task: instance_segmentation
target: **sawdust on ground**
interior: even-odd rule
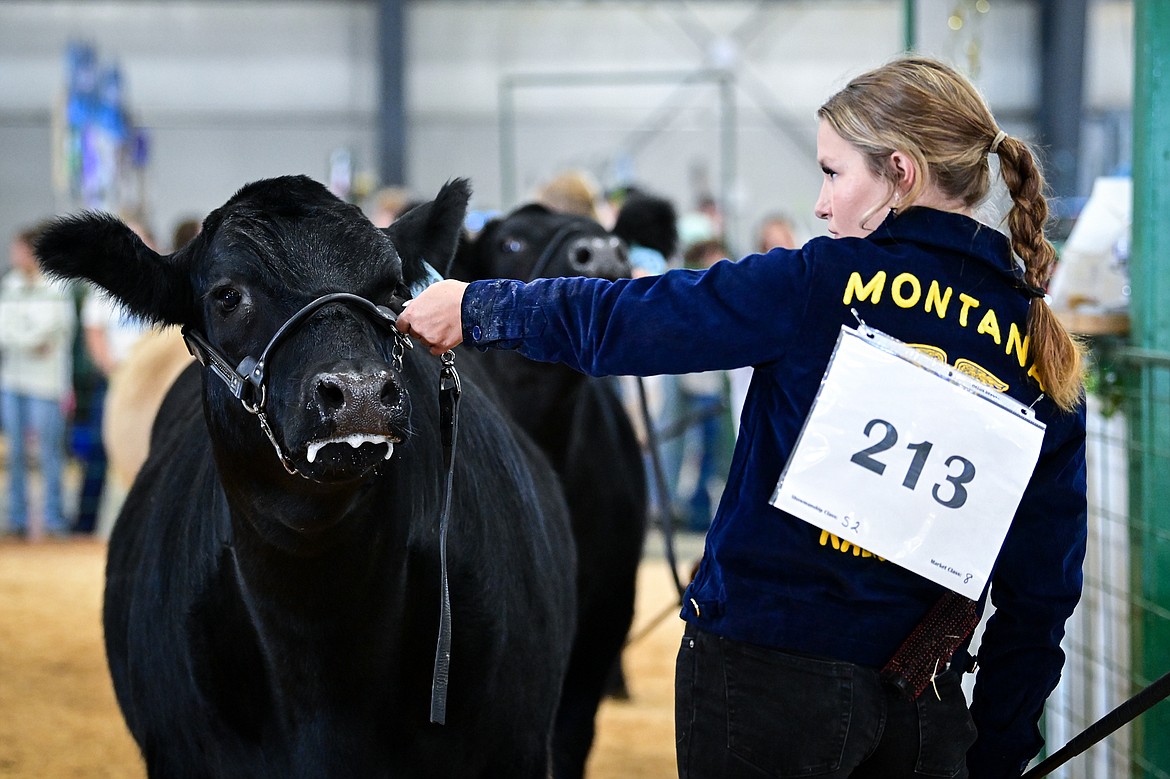
[[[0,540],[0,777],[112,779],[132,779],[146,775],[138,751],[120,716],[106,667],[100,621],[106,546],[101,541],[69,539],[30,544],[15,540]],[[673,664],[681,631],[669,569],[661,559],[646,559],[640,572],[638,602],[631,643],[623,657],[632,699],[628,701],[606,700],[599,714],[597,738],[588,769],[588,779],[667,779],[676,776],[673,740]]]

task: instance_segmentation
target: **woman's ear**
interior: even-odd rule
[[[908,155],[900,151],[893,151],[890,156],[890,165],[892,170],[895,189],[895,197],[899,199],[914,187],[917,180],[917,169],[914,160]]]

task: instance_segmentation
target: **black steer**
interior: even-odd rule
[[[561,480],[570,510],[578,558],[578,627],[554,735],[554,758],[556,779],[575,779],[582,776],[594,735],[594,718],[610,674],[618,663],[634,610],[635,582],[646,529],[646,485],[640,445],[611,379],[593,379],[559,364],[533,362],[509,351],[489,350],[482,355],[511,415],[549,457]],[[487,224],[475,240],[461,244],[450,274],[465,280],[502,277],[528,281],[538,277],[585,275],[615,279],[631,274],[624,243],[592,220],[556,213],[538,205],[528,205]]]
[[[193,367],[173,386],[156,419],[150,454],[129,495],[110,541],[104,613],[107,652],[118,700],[152,777],[547,777],[550,737],[574,628],[574,554],[562,493],[544,457],[498,412],[467,365],[458,365],[463,383],[445,562],[453,627],[444,725],[430,721],[442,592],[440,525],[446,479],[438,402],[440,362],[422,349],[401,353],[386,308],[423,274],[423,258],[442,268],[454,250],[469,194],[466,182],[456,181],[384,232],[307,177],[289,177],[251,183],[208,217],[198,238],[174,255],[158,256],[114,218],[91,214],[59,220],[37,244],[41,263],[54,275],[90,279],[111,292],[130,310],[154,321],[184,325],[202,359],[227,375],[246,359],[234,390],[214,372]]]

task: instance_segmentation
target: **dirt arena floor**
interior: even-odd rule
[[[141,760],[119,714],[105,663],[100,621],[105,545],[97,540],[47,540],[36,545],[8,539],[0,541],[0,777],[51,779],[62,777],[128,779],[145,776]],[[638,606],[630,644],[624,658],[632,700],[605,702],[599,715],[598,734],[588,771],[588,779],[665,779],[676,776],[673,743],[673,664],[682,625],[676,617],[669,568],[660,558],[646,557],[640,573]]]

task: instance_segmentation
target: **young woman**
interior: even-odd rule
[[[755,366],[728,482],[681,613],[687,623],[675,675],[679,774],[683,777],[1017,777],[1043,744],[1036,723],[1064,663],[1059,641],[1080,594],[1086,523],[1081,353],[1042,298],[1056,257],[1043,232],[1047,211],[1038,165],[1025,143],[1002,132],[974,86],[943,63],[910,56],[855,78],[819,109],[818,157],[825,176],[815,211],[834,236],[697,270],[613,283],[584,279],[436,283],[410,304],[397,324],[439,353],[465,340],[479,348],[512,348],[537,360],[560,361],[591,374],[662,374]],[[978,648],[977,680],[969,709],[958,676],[973,666],[964,646],[937,666],[926,692],[911,700],[880,673],[946,592],[942,586],[848,543],[770,505],[771,497],[813,403],[841,328],[858,324],[852,309],[871,327],[923,348],[979,377],[1034,411],[1046,425],[1041,450],[978,606],[981,612],[989,596],[995,609]],[[972,217],[991,187],[989,156],[996,156],[1011,202],[1006,236]],[[870,490],[860,476],[841,482],[841,490]]]

